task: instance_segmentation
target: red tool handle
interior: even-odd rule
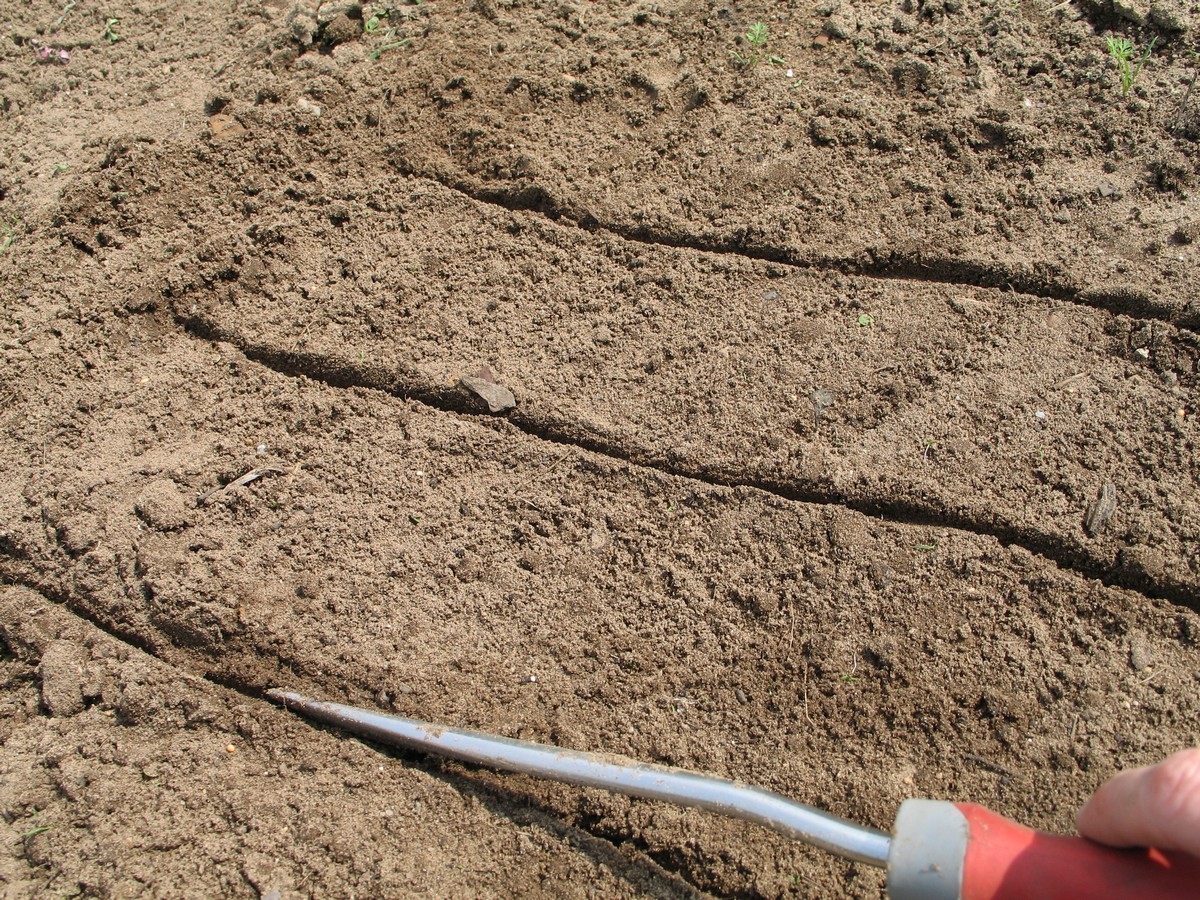
[[[888,891],[892,900],[1135,900],[1177,900],[1200,897],[1200,860],[1187,854],[1142,849],[1118,851],[1083,838],[1046,834],[1024,827],[975,804],[954,804],[940,801],[912,800],[904,802],[896,821],[888,863]]]
[[[954,804],[967,820],[970,834],[964,864],[962,900],[1015,900],[1019,898],[1044,898],[1048,900],[1083,900],[1087,898],[1134,898],[1138,900],[1165,900],[1200,897],[1200,860],[1185,854],[1146,849],[1117,850],[1082,838],[1042,833],[1029,829],[975,804]]]

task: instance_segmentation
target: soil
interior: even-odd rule
[[[805,2],[434,0],[393,7],[283,0],[12,1],[0,8],[0,579],[0,799],[3,896],[581,896],[883,896],[883,875],[734,820],[387,750],[305,722],[262,698],[274,686],[448,724],[694,769],[751,783],[886,831],[905,797],[977,801],[1033,827],[1069,833],[1078,804],[1108,775],[1196,742],[1200,728],[1200,230],[1196,6],[1183,0],[828,0]],[[1104,40],[1111,35],[1153,49],[1126,97]],[[763,59],[743,35],[757,21],[769,28]]]

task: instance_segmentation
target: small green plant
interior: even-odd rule
[[[864,327],[869,327],[873,325],[875,320],[872,314],[864,313],[857,316],[857,325]]]
[[[77,0],[67,0],[61,11],[60,15],[56,21],[49,28],[50,33],[56,32],[62,28],[68,16],[77,4]]]
[[[1138,78],[1144,65],[1149,58],[1158,37],[1153,38],[1142,54],[1138,57],[1134,44],[1127,38],[1110,36],[1105,39],[1110,56],[1116,61],[1122,90],[1122,97],[1127,98]]]
[[[392,8],[387,8],[372,14],[364,23],[364,33],[371,35],[380,34],[384,32],[384,21],[388,19],[392,12]]]
[[[120,19],[111,17],[106,19],[103,29],[101,33],[101,37],[111,43],[117,43],[125,38],[116,31],[120,24]]]
[[[746,69],[754,69],[764,62],[774,65],[784,65],[784,60],[777,55],[771,53],[768,46],[770,38],[768,27],[759,21],[750,26],[742,38],[747,46],[747,53],[742,53],[737,50],[731,51],[731,58],[739,65]]]
[[[14,242],[16,238],[16,233],[15,229],[19,220],[14,220],[11,226],[0,223],[0,254],[4,254]]]
[[[379,59],[383,53],[391,50],[400,48],[410,43],[411,39],[406,38],[401,40],[382,45],[369,54],[369,58],[373,60]]]
[[[36,826],[21,834],[22,839],[28,839],[49,830],[53,826],[45,825],[39,825],[41,826]]]
[[[385,42],[370,53],[369,58],[373,60],[379,59],[382,54],[390,50],[397,49],[410,43],[411,38],[396,39],[399,23],[412,20],[412,16],[391,6],[385,6],[374,11],[364,22],[364,32],[369,35],[382,37]]]
[[[53,178],[68,172],[70,168],[69,164],[60,162],[55,164],[52,174]]]

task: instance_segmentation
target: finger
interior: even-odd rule
[[[1178,752],[1157,765],[1121,773],[1102,785],[1076,816],[1078,831],[1086,837],[1116,847],[1156,847],[1163,850],[1180,850],[1200,857],[1200,748]]]

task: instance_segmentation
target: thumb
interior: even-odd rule
[[[1076,825],[1082,835],[1098,842],[1117,847],[1153,847],[1163,850],[1178,850],[1200,857],[1200,747],[1179,752],[1155,765],[1120,773],[1101,786],[1079,812]]]

